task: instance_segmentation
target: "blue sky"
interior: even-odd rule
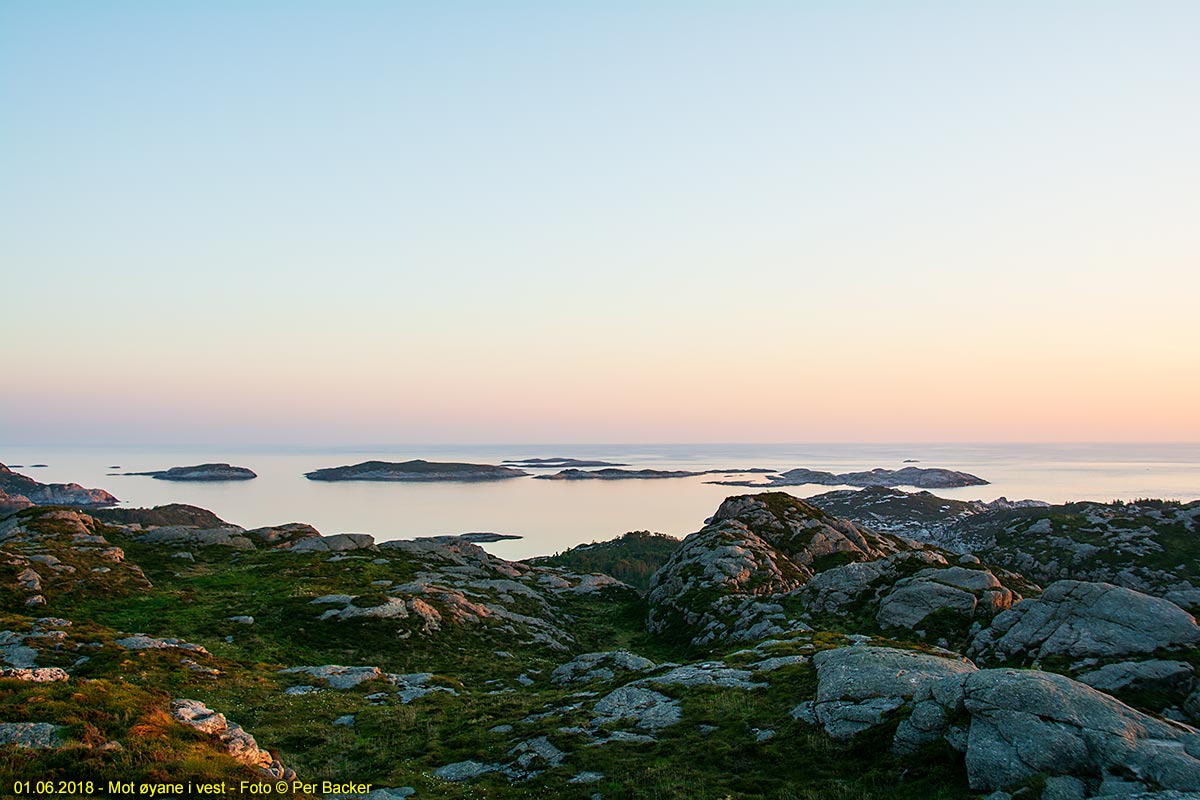
[[[1200,375],[1194,307],[1200,285],[1199,6],[1192,3],[752,3],[18,2],[0,2],[0,266],[6,286],[10,384],[0,396],[0,441],[446,441],[1199,440]]]

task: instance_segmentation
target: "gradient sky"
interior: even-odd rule
[[[0,444],[114,442],[338,443],[448,442],[1200,440],[1200,4],[1193,2],[360,2],[59,2],[0,0],[0,315],[8,332],[0,392]]]

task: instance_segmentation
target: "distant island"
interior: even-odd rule
[[[537,475],[534,479],[551,480],[600,480],[684,478],[715,474],[768,474],[775,471],[763,468],[733,469],[712,469],[700,471],[641,469],[636,470],[614,469],[609,468],[594,470],[566,469],[551,475]],[[758,485],[746,481],[743,485]]]
[[[235,466],[225,463],[210,463],[198,465],[175,467],[159,471],[120,473],[127,476],[148,476],[158,480],[179,481],[231,481],[248,480],[256,478],[257,474],[248,468]]]
[[[417,537],[417,540],[436,541],[442,542],[447,541],[456,541],[472,543],[491,543],[509,540],[519,540],[525,538],[521,535],[505,534],[493,532],[468,532],[461,534]]]
[[[523,470],[504,466],[449,462],[432,462],[419,459],[402,462],[367,461],[356,465],[319,469],[305,474],[309,480],[334,481],[457,482],[494,481],[530,475]]]
[[[510,459],[502,461],[502,464],[533,468],[558,468],[603,467],[622,467],[629,466],[628,464],[593,460],[582,460],[571,458],[556,457],[552,458]]]
[[[835,486],[842,485],[862,487],[873,486],[883,486],[887,487],[908,486],[919,488],[951,488],[986,485],[990,482],[969,473],[937,468],[904,467],[898,470],[892,470],[879,468],[868,471],[842,473],[838,474],[802,468],[794,469],[769,477],[765,483],[749,481],[710,481],[709,483],[719,485],[753,487],[777,487],[807,485],[820,485]]]

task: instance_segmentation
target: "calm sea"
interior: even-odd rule
[[[939,495],[963,499],[1032,498],[1051,502],[1147,498],[1200,499],[1200,445],[1068,444],[1064,445],[916,444],[750,445],[562,445],[396,446],[374,449],[334,448],[215,449],[208,447],[0,447],[0,463],[49,466],[19,470],[44,482],[73,482],[109,490],[127,505],[147,506],[179,501],[211,509],[224,519],[248,527],[296,521],[311,523],[324,533],[369,532],[380,541],[485,530],[525,537],[485,546],[506,559],[553,553],[580,543],[609,539],[631,530],[647,529],[682,536],[698,529],[724,497],[754,490],[704,484],[717,476],[660,480],[584,481],[542,481],[525,478],[474,484],[332,483],[308,481],[303,474],[317,468],[352,464],[371,459],[398,461],[412,459],[498,463],[504,459],[558,456],[604,460],[663,469],[750,468],[785,469],[803,467],[841,472],[879,467],[898,468],[909,458],[925,466],[968,471],[990,481],[992,485],[937,491]],[[122,471],[144,471],[220,460],[253,469],[259,478],[237,483],[181,484],[140,477],[108,475],[118,464]],[[830,487],[804,486],[786,489],[800,498],[827,491]]]

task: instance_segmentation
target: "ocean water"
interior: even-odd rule
[[[70,482],[107,489],[131,507],[177,502],[209,508],[226,520],[248,527],[306,521],[325,533],[371,532],[379,541],[486,530],[524,538],[484,545],[506,559],[558,552],[581,543],[609,539],[631,530],[650,530],[682,536],[697,530],[725,497],[758,490],[705,484],[724,476],[654,480],[588,481],[545,481],[522,478],[486,483],[430,483],[316,482],[303,477],[306,471],[375,459],[397,461],[415,458],[496,464],[505,459],[558,456],[604,460],[657,469],[768,468],[781,470],[802,467],[836,472],[901,467],[906,459],[919,460],[918,466],[963,470],[989,480],[991,485],[935,491],[942,496],[962,499],[1031,498],[1052,502],[1148,498],[1200,499],[1200,444],[1149,445],[1119,444],[914,444],[572,445],[397,446],[362,448],[65,447],[0,447],[0,463],[27,466],[20,471],[44,482]],[[252,468],[260,477],[246,482],[187,484],[108,474],[117,471],[143,471],[216,461]],[[802,486],[784,489],[800,498],[829,491],[832,487]]]

